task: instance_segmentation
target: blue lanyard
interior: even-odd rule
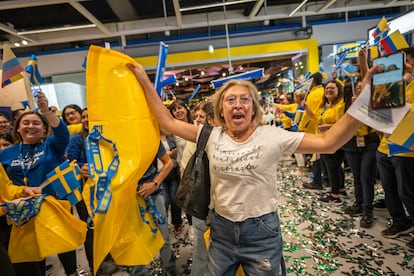
[[[115,144],[110,140],[102,136],[102,126],[94,126],[92,130],[85,140],[86,154],[89,172],[96,185],[92,185],[90,189],[90,209],[92,214],[88,221],[89,225],[92,225],[92,221],[95,213],[106,213],[110,205],[112,199],[111,180],[118,170],[120,162],[118,151]],[[99,145],[99,141],[104,141],[112,145],[113,157],[107,169],[103,168]],[[95,196],[98,201],[96,208],[94,202]],[[96,188],[96,196],[95,193],[95,186]]]
[[[24,185],[27,186],[28,184],[28,180],[27,175],[30,169],[35,162],[35,155],[38,148],[39,144],[36,144],[36,145],[31,155],[30,153],[30,149],[31,145],[29,145],[29,150],[25,155],[23,158],[22,147],[22,141],[19,145],[19,156],[18,156],[24,178],[23,179]],[[27,167],[26,165],[27,162]]]

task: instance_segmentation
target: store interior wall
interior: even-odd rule
[[[82,106],[85,106],[85,93],[81,92],[85,85],[85,70],[82,65],[87,55],[87,49],[78,50],[74,49],[66,52],[37,55],[39,70],[42,76],[47,76],[55,84],[56,98],[55,104],[61,109],[67,104],[71,103],[77,103]],[[310,38],[317,39],[319,45],[327,44],[340,43],[367,39],[367,30],[378,23],[378,19],[367,20],[342,23],[337,23],[312,26],[312,34],[300,33],[293,30],[289,31],[278,30],[272,33],[248,34],[230,36],[230,47],[253,45],[272,42],[285,41]],[[227,48],[226,37],[224,36],[219,37],[199,39],[192,41],[168,41],[164,42],[169,46],[169,54],[195,51],[200,50],[207,50],[209,44],[214,45],[215,49]],[[134,57],[157,56],[159,48],[159,43],[155,43],[124,48],[123,52],[128,55]],[[29,56],[24,58],[19,58],[21,64],[27,64]],[[122,51],[119,47],[111,47],[115,50]],[[169,65],[167,60],[167,70]],[[156,66],[155,62],[152,69]]]

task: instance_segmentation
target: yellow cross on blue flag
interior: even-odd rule
[[[81,180],[80,169],[75,161],[68,162],[70,161],[66,160],[62,163],[52,171],[47,174],[47,180],[53,188],[57,193],[59,199],[65,199],[69,200],[70,204],[73,205],[80,201],[82,199],[81,192]]]
[[[26,72],[30,73],[29,74],[29,78],[32,85],[38,85],[42,83],[43,81],[43,79],[39,72],[37,63],[38,63],[37,57],[36,56],[32,54],[25,68]]]

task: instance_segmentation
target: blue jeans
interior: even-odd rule
[[[182,223],[181,212],[181,208],[176,205],[175,202],[176,193],[177,191],[180,179],[178,174],[171,172],[168,178],[165,179],[162,183],[163,188],[162,193],[164,197],[165,203],[165,208],[167,211],[167,215],[169,206],[171,206],[171,223],[174,225],[181,225]]]
[[[241,264],[246,275],[259,275],[263,276],[267,275],[271,276],[278,275],[281,266],[284,273],[283,245],[281,229],[278,214],[274,212],[259,217],[247,219],[241,222],[232,222],[222,217],[216,213],[212,216],[211,225],[211,240],[208,252],[208,256],[209,260],[208,265],[209,275],[214,276],[231,276],[235,275],[238,268]]]
[[[376,163],[376,151],[374,148],[373,150],[355,151],[351,151],[345,150],[345,155],[352,172],[354,180],[355,205],[362,207],[363,210],[367,212],[372,212],[372,205],[374,197],[374,188],[376,177],[377,170]]]
[[[205,241],[204,234],[208,227],[207,226],[204,220],[199,219],[195,217],[192,217],[194,233],[193,260],[191,270],[191,276],[206,276],[208,271],[208,266],[207,268],[208,260],[208,255]]]
[[[377,151],[377,165],[385,195],[385,200],[386,206],[393,220],[393,224],[397,226],[404,226],[409,223],[413,224],[414,214],[414,186],[412,182],[414,177],[414,157],[402,157],[396,156],[390,157]],[[407,216],[404,207],[404,205],[411,219],[411,221]]]
[[[163,224],[157,224],[158,228],[160,231],[164,239],[164,244],[160,250],[161,265],[164,271],[175,271],[175,257],[171,249],[169,234],[168,224],[167,223]],[[163,196],[159,193],[152,196],[156,207],[159,212],[165,217],[166,213]],[[149,275],[144,266],[134,266],[132,270],[131,275],[136,276],[143,276]],[[139,254],[139,252],[136,253]]]

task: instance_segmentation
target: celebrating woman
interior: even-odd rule
[[[288,131],[261,124],[262,113],[260,109],[258,91],[252,83],[242,80],[230,80],[215,95],[215,117],[220,126],[213,128],[206,147],[206,151],[210,160],[211,198],[210,208],[214,209],[211,221],[211,240],[208,252],[209,258],[208,269],[210,275],[234,275],[240,264],[247,275],[278,275],[280,268],[284,269],[281,229],[277,212],[277,173],[278,161],[282,155],[297,152],[307,153],[320,152],[332,153],[350,139],[361,123],[346,113],[338,122],[323,134],[308,134]],[[176,135],[193,142],[197,140],[201,127],[175,119],[164,106],[141,64],[128,64],[143,88],[149,105],[156,115],[163,131]],[[367,76],[372,77],[374,70],[371,70]]]

